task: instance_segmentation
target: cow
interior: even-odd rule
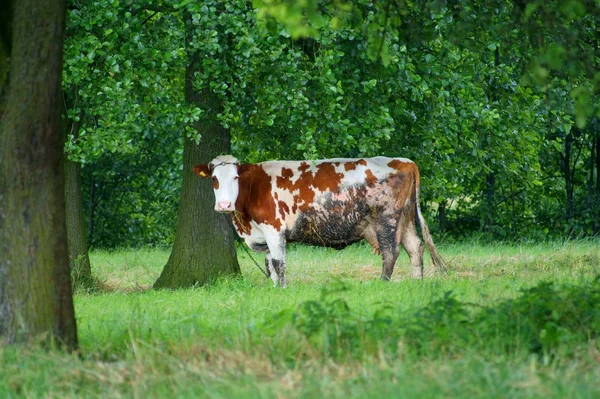
[[[399,244],[403,246],[411,261],[413,278],[422,278],[424,246],[416,233],[416,222],[420,227],[434,265],[442,272],[447,269],[434,244],[419,205],[420,175],[417,165],[409,159],[381,157],[352,159],[344,158],[297,161],[269,161],[256,164],[241,163],[232,155],[221,155],[206,164],[196,165],[192,170],[202,178],[211,178],[215,197],[215,211],[230,214],[238,234],[253,251],[266,251],[265,266],[275,285],[286,287],[286,243],[293,242],[341,249],[364,238],[373,248],[373,254],[381,254],[383,261],[381,279],[390,280],[399,252]]]

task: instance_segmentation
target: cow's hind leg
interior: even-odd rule
[[[393,272],[395,264],[399,254],[396,230],[396,223],[391,220],[378,224],[376,230],[378,246],[382,256],[383,262],[381,278],[382,280],[389,281]]]
[[[423,278],[423,262],[424,246],[417,234],[414,223],[410,223],[404,230],[402,236],[402,245],[409,256],[412,267],[412,274],[414,278]]]

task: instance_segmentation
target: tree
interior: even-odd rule
[[[195,30],[191,13],[185,11],[186,29],[186,41],[189,57],[186,72],[185,97],[187,102],[196,106],[203,110],[203,116],[194,124],[202,142],[198,143],[190,137],[186,137],[184,143],[183,168],[183,180],[180,200],[178,221],[174,244],[170,257],[161,274],[155,283],[153,288],[175,288],[209,284],[218,276],[240,275],[240,270],[234,244],[234,234],[231,221],[228,217],[214,211],[214,200],[210,183],[204,179],[198,179],[193,172],[193,166],[202,163],[209,163],[215,156],[231,152],[231,141],[228,130],[221,125],[217,118],[223,107],[219,98],[206,87],[198,89],[195,76],[202,71],[201,60],[202,54],[189,44],[194,41]]]
[[[65,0],[25,0],[12,3],[13,16],[10,33],[1,39],[12,38],[1,45],[5,52],[0,60],[3,67],[10,56],[6,90],[2,87],[0,125],[0,334],[10,342],[54,339],[67,348],[76,348],[77,340],[66,239],[62,153],[63,137],[60,127],[60,90],[65,9]]]
[[[81,163],[76,161],[70,160],[66,152],[64,158],[65,172],[65,195],[67,239],[71,274],[74,287],[80,286],[87,289],[93,289],[95,284],[92,274],[90,261],[88,251],[88,244],[83,215],[83,203],[81,185]],[[75,138],[77,138],[82,123],[83,115],[81,111],[76,120],[70,123],[71,128],[69,133]]]

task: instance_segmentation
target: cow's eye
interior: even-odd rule
[[[239,178],[239,176],[235,176],[234,179],[234,180],[238,180]]]

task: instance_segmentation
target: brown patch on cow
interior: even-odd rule
[[[333,164],[329,162],[324,162],[317,165],[317,171],[314,177],[313,183],[314,187],[321,191],[325,191],[328,189],[332,192],[337,192],[339,188],[339,185],[344,175],[336,172]]]
[[[260,165],[245,164],[240,167],[239,174],[239,194],[236,203],[236,214],[234,218],[234,222],[239,231],[249,234],[251,228],[250,221],[252,220],[259,224],[263,223],[271,225],[280,231],[283,222],[276,216],[276,206],[275,201],[271,193],[271,178]]]
[[[346,162],[344,165],[345,172],[346,171],[355,170],[357,166],[357,163],[353,162]]]
[[[213,176],[212,179],[212,185],[214,190],[217,190],[219,187],[219,182],[217,177],[215,176]]]
[[[411,162],[405,162],[395,159],[394,159],[388,163],[388,166],[393,169],[397,170],[401,172],[406,173],[410,171],[414,168],[415,164]]]
[[[281,219],[285,219],[285,216],[290,213],[290,210],[287,204],[283,201],[278,201],[279,208],[279,212],[281,217]]]
[[[281,189],[291,190],[293,186],[291,179],[293,177],[293,173],[292,169],[286,168],[282,168],[281,176],[277,176],[276,179],[276,186]]]
[[[366,169],[365,171],[365,175],[366,175],[365,181],[368,186],[372,186],[376,184],[378,180],[377,178],[370,169]]]
[[[310,167],[308,163],[306,162],[301,162],[300,166],[298,167],[298,171],[300,171],[302,173],[306,172]]]
[[[298,190],[298,193],[294,197],[294,204],[292,210],[294,214],[298,208],[303,211],[308,209],[314,200],[315,192],[313,187],[314,181],[313,172],[306,172],[301,174],[300,178],[296,182],[293,187],[293,191]]]
[[[359,159],[361,160],[357,161],[357,165],[358,164],[365,166],[367,165],[367,162],[363,159]]]

